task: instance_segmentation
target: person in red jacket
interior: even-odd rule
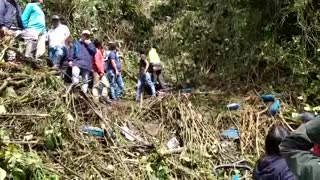
[[[104,85],[103,86],[102,91],[103,98],[108,102],[109,102],[108,93],[109,83],[105,75],[104,71],[105,67],[104,60],[104,55],[102,42],[98,41],[100,40],[95,40],[94,44],[96,48],[96,53],[94,57],[93,64],[93,87],[92,92],[94,97],[99,98],[100,95],[99,94],[100,84]]]

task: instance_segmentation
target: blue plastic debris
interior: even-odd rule
[[[228,104],[227,107],[229,110],[236,110],[240,109],[240,104],[236,103],[231,103],[233,104]]]
[[[280,100],[275,100],[275,101],[270,108],[270,110],[269,111],[272,116],[274,116],[279,112],[280,108]]]
[[[192,92],[192,88],[185,88],[180,91],[183,93],[191,93]]]
[[[265,94],[267,95],[262,95],[261,97],[264,102],[270,102],[275,101],[276,97],[274,95],[270,94]]]
[[[234,175],[232,179],[233,180],[239,180],[240,179],[239,175]]]
[[[226,130],[222,133],[222,137],[226,139],[239,139],[240,135],[239,131],[238,130],[233,128],[230,128]]]
[[[105,133],[103,129],[97,127],[87,126],[83,126],[82,129],[82,131],[88,134],[100,137],[104,137]]]

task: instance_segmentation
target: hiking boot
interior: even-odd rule
[[[103,102],[102,103],[112,104],[112,101],[107,97],[100,97],[99,100]]]

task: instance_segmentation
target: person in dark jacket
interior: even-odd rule
[[[23,26],[21,18],[22,11],[21,10],[18,0],[0,0],[0,38],[5,35],[9,35],[15,37],[18,35],[18,31],[23,29]],[[8,50],[6,53],[6,60],[10,62],[14,61],[16,59],[16,55],[14,51]]]
[[[285,128],[281,126],[273,126],[269,132],[266,139],[265,143],[266,155],[265,155],[260,159],[258,161],[253,174],[254,180],[295,180],[296,178],[294,174],[289,170],[286,160],[280,155],[280,150],[279,146],[283,139],[288,135],[289,135],[289,131]]]
[[[93,43],[91,42],[90,37],[90,31],[86,30],[84,30],[81,36],[82,36],[80,40],[74,43],[73,47],[70,52],[69,57],[69,66],[72,66],[72,78],[73,84],[75,84],[79,83],[80,74],[81,76],[83,81],[82,90],[86,94],[88,90],[88,86],[89,76],[92,70],[93,59],[95,55],[96,51],[96,49]]]
[[[314,147],[315,144],[320,144],[320,119],[317,118],[313,120],[301,125],[301,126],[288,136],[284,139],[280,145],[281,154],[285,157],[288,163],[290,170],[296,175],[299,180],[316,180],[320,179],[320,157],[309,150]]]

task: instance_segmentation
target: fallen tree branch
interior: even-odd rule
[[[5,114],[0,114],[0,116],[28,116],[43,117],[50,117],[50,114],[27,114],[13,113],[7,113]]]

